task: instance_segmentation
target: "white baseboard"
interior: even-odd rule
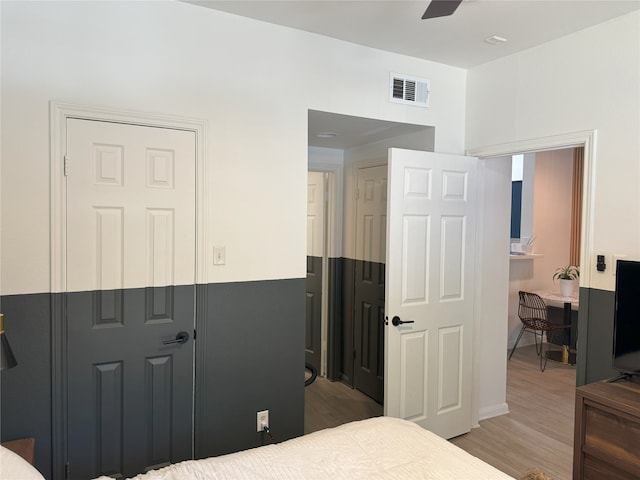
[[[480,421],[484,420],[509,413],[508,405],[506,402],[501,404],[485,407],[480,409],[478,413],[478,420]]]

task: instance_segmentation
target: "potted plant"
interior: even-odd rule
[[[560,288],[561,295],[565,297],[571,297],[573,293],[575,287],[575,283],[579,276],[579,267],[572,265],[567,265],[567,266],[559,268],[554,272],[553,278],[554,282],[557,278],[559,280]]]

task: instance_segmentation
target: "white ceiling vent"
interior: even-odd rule
[[[405,104],[423,107],[429,107],[430,80],[424,79],[402,74],[390,73],[390,101]]]

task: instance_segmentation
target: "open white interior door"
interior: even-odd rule
[[[384,401],[385,415],[411,420],[445,438],[450,438],[469,431],[471,426],[472,382],[472,346],[476,211],[476,158],[390,148],[388,171],[389,180],[386,285],[385,397]],[[398,320],[409,323],[394,325]]]

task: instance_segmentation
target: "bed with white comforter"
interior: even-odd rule
[[[181,462],[161,469],[136,476],[136,480],[340,480],[414,480],[507,480],[512,478],[459,448],[411,422],[388,417],[378,417],[317,432],[280,443],[222,456]],[[108,480],[107,476],[98,480]]]

